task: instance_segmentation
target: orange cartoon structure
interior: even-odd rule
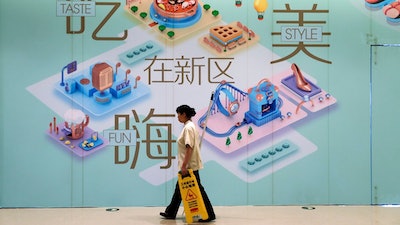
[[[237,43],[241,44],[246,42],[245,38],[243,38],[243,31],[237,27],[232,25],[228,25],[224,26],[220,26],[212,27],[210,30],[210,36],[213,40],[217,41],[220,44],[229,48],[230,49],[236,47],[236,43]]]

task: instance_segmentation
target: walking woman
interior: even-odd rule
[[[200,138],[195,126],[191,119],[196,113],[195,109],[187,105],[180,105],[176,110],[179,122],[183,123],[184,125],[180,135],[177,140],[178,148],[178,165],[183,176],[188,175],[188,169],[192,169],[194,174],[196,177],[205,206],[209,217],[205,220],[201,219],[197,222],[209,222],[215,220],[216,217],[211,203],[201,183],[199,174],[199,170],[203,168],[200,152]],[[160,212],[161,216],[167,219],[175,219],[182,200],[179,188],[178,181],[176,184],[175,190],[170,203],[166,208],[165,212]]]

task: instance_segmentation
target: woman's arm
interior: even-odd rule
[[[187,170],[187,166],[191,158],[193,152],[193,148],[190,145],[186,144],[186,151],[183,163],[182,162],[182,166],[181,171],[182,175],[186,175],[188,173]]]

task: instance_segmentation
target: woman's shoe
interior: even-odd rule
[[[160,212],[160,215],[166,219],[174,219],[177,217],[168,214],[165,212]]]
[[[311,92],[312,88],[311,86],[306,80],[302,74],[299,68],[296,64],[293,63],[291,66],[291,68],[293,72],[297,88],[298,88],[304,91]]]

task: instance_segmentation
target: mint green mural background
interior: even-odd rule
[[[378,127],[387,123],[398,124],[398,120],[393,120],[400,107],[395,97],[385,100],[389,96],[396,96],[395,92],[373,92],[373,102],[384,108],[372,108],[378,112],[371,118],[376,124],[371,131],[370,76],[370,45],[380,43],[400,43],[400,25],[388,25],[380,11],[372,11],[363,7],[363,0],[317,1],[312,2],[289,0],[285,1],[271,0],[263,21],[258,21],[251,1],[243,1],[242,7],[237,8],[232,1],[209,0],[204,2],[219,10],[224,22],[242,21],[260,35],[260,44],[281,56],[289,54],[293,49],[271,47],[273,43],[280,43],[279,38],[271,36],[271,32],[281,31],[275,20],[286,17],[272,13],[273,9],[283,9],[286,2],[294,8],[310,8],[314,2],[321,9],[329,9],[329,14],[318,16],[328,22],[322,27],[332,33],[329,37],[324,37],[324,43],[330,43],[330,48],[312,49],[315,55],[334,62],[330,64],[315,61],[301,52],[287,61],[297,63],[302,69],[317,79],[319,84],[335,96],[338,101],[335,105],[291,126],[316,145],[317,151],[274,173],[253,183],[243,181],[214,161],[207,162],[201,173],[203,183],[214,205],[351,204],[400,204],[399,187],[400,181],[395,178],[399,172],[399,151],[395,148],[397,126]],[[165,205],[169,200],[176,181],[171,180],[160,186],[153,186],[139,177],[139,171],[158,163],[148,159],[144,153],[139,154],[138,166],[132,171],[128,165],[114,165],[114,148],[108,147],[89,158],[81,159],[51,143],[45,134],[49,121],[55,113],[25,89],[29,86],[59,72],[64,65],[73,60],[82,62],[121,45],[119,41],[94,41],[90,35],[104,17],[87,18],[85,34],[69,35],[65,34],[65,18],[56,17],[55,1],[40,0],[29,4],[22,1],[2,0],[0,4],[0,61],[1,128],[0,133],[0,207],[23,207],[142,206]],[[381,74],[396,74],[396,59],[400,56],[398,48],[386,51],[373,49],[373,87],[396,91],[399,82],[388,80],[383,84],[379,83]],[[121,6],[108,22],[103,31],[105,36],[118,34],[140,24],[125,13]],[[175,96],[161,107],[165,113],[173,113],[177,104],[190,101],[181,96],[188,96],[190,87],[171,86],[167,93]],[[111,9],[107,7],[96,7],[97,15],[105,15]],[[205,97],[196,105],[207,105],[209,90],[203,92]],[[383,158],[375,148],[391,148]],[[259,71],[269,76],[276,72],[273,64],[271,71]],[[264,57],[249,55],[247,68],[251,65],[252,57]],[[179,128],[177,121],[173,121],[172,125]]]

